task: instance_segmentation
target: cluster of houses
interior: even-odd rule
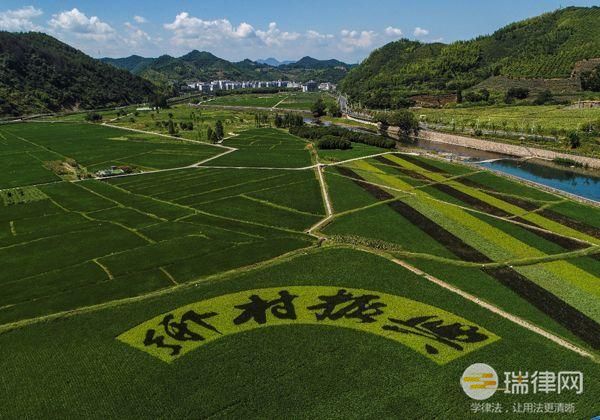
[[[335,85],[328,82],[320,84],[312,80],[304,83],[299,83],[291,81],[285,81],[281,80],[273,81],[242,81],[217,80],[209,82],[200,82],[200,81],[188,83],[188,87],[191,89],[206,93],[214,92],[222,90],[232,90],[258,88],[301,88],[303,92],[315,92],[319,90],[328,91],[335,90]]]
[[[132,168],[128,166],[112,166],[109,168],[100,170],[95,173],[95,176],[99,178],[103,178],[108,177],[129,174],[133,172],[133,168]]]

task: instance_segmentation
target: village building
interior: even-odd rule
[[[311,80],[301,85],[302,89],[302,92],[316,92],[318,89],[318,85],[315,81]]]

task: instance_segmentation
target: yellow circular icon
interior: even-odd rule
[[[484,400],[490,398],[495,393],[498,388],[498,377],[496,371],[489,365],[482,363],[475,363],[468,367],[463,374],[460,381],[462,387],[465,393],[471,398],[477,400]]]

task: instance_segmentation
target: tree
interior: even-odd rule
[[[168,122],[167,126],[169,135],[174,135],[177,133],[176,128],[172,119],[169,119]]]
[[[274,119],[274,121],[275,127],[280,128],[284,127],[284,119],[277,113],[276,112]]]
[[[517,87],[511,87],[513,88],[509,88],[505,95],[505,103],[509,104],[513,102],[514,102],[515,98],[520,100],[525,99],[529,96],[529,89],[525,88]]]
[[[384,126],[391,126],[399,128],[399,135],[405,140],[410,140],[411,135],[417,136],[419,131],[419,122],[413,113],[408,110],[398,110],[388,113],[377,113],[374,119],[379,122]]]
[[[341,117],[342,115],[341,109],[340,108],[337,102],[330,104],[328,111],[329,115],[333,117]]]
[[[156,94],[152,99],[152,107],[156,109],[158,113],[161,108],[165,109],[169,107],[168,105],[167,98],[163,95]]]
[[[553,96],[550,90],[545,90],[541,92],[540,92],[534,101],[535,106],[536,105],[543,105],[554,100]]]
[[[216,136],[218,140],[222,140],[224,136],[224,131],[223,124],[221,120],[217,120],[215,126],[215,136]]]
[[[595,68],[594,70],[582,72],[580,76],[582,89],[588,91],[600,92],[600,65]]]
[[[86,121],[95,122],[99,122],[102,120],[103,116],[100,114],[96,112],[88,112],[85,117]]]
[[[344,150],[352,148],[351,142],[345,139],[338,137],[330,135],[326,135],[321,137],[316,146],[320,149],[339,149]]]
[[[570,132],[567,137],[571,148],[574,149],[578,148],[580,145],[580,138],[579,134],[575,131],[571,132]]]
[[[325,115],[325,110],[326,108],[324,103],[322,99],[320,97],[311,107],[311,113],[312,111],[314,117],[317,118],[321,117],[321,116]]]

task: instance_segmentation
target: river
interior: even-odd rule
[[[423,150],[435,151],[449,158],[474,163],[480,166],[517,177],[598,202],[600,202],[600,172],[567,167],[550,162],[533,159],[525,160],[506,155],[442,143],[425,140],[418,140],[416,147]]]

